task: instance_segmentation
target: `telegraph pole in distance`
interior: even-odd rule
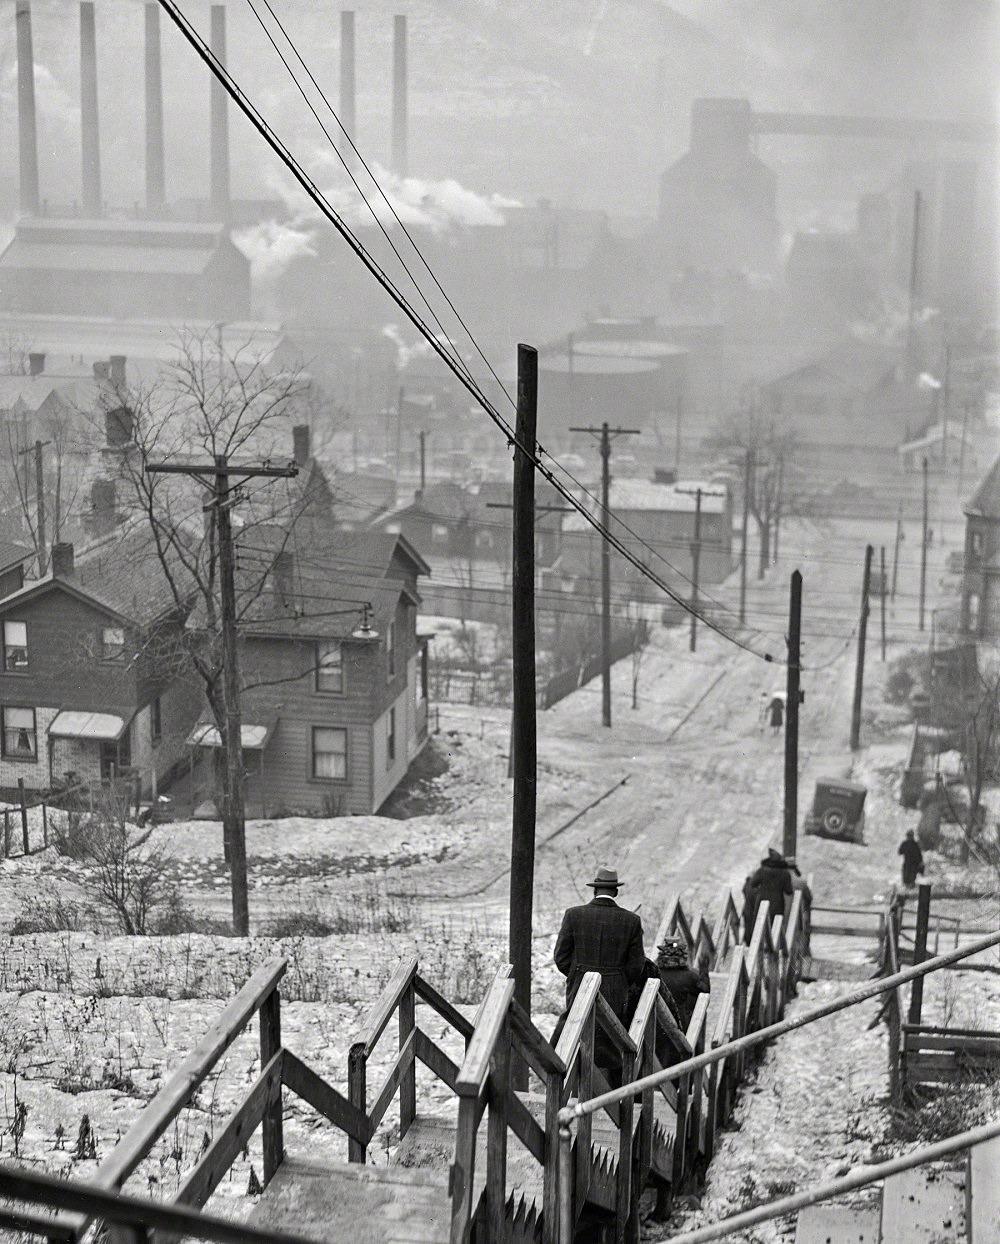
[[[36,500],[36,540],[38,548],[39,575],[45,575],[48,562],[48,556],[44,486],[44,471],[43,448],[52,442],[36,440],[33,446],[18,451],[20,456],[34,454],[34,464]],[[27,510],[27,484],[26,482],[24,503]]]
[[[919,630],[924,631],[927,560],[928,528],[928,459],[924,457],[922,463],[923,485],[922,528],[919,601]]]
[[[896,593],[898,568],[899,548],[903,537],[902,516],[902,501],[899,506],[896,528],[893,560],[892,579],[890,597],[894,600]]]
[[[798,738],[799,708],[801,698],[800,683],[801,609],[802,575],[797,569],[791,576],[786,694],[785,749],[784,780],[784,818],[782,852],[785,857],[795,857],[797,849]]]
[[[881,629],[881,659],[884,664],[886,658],[886,598],[887,588],[885,546],[880,546],[880,607]]]
[[[696,637],[701,541],[701,512],[702,490],[699,486],[696,490],[696,508],[695,513],[694,536],[692,547],[692,580],[690,652],[696,652]]]
[[[528,1015],[531,1011],[531,960],[536,811],[536,770],[537,766],[534,567],[534,483],[537,425],[537,350],[519,343],[513,487],[512,608],[513,697],[511,747],[513,784],[509,930],[509,954],[513,970],[514,996]],[[510,1070],[516,1088],[528,1089],[528,1066],[518,1057]]]
[[[867,622],[869,610],[870,581],[873,546],[867,544],[865,555],[861,610],[859,624],[858,644],[855,685],[852,714],[850,748],[857,751],[860,746],[860,732]]]
[[[235,562],[230,511],[236,500],[237,487],[230,482],[256,477],[285,478],[296,476],[299,470],[294,462],[282,467],[231,464],[224,455],[216,455],[211,464],[145,463],[144,470],[149,474],[182,474],[198,478],[211,489],[212,499],[205,508],[212,510],[218,544],[223,691],[225,710],[223,736],[227,781],[226,799],[223,814],[223,836],[225,856],[230,865],[234,932],[238,936],[249,935],[248,887],[245,830],[245,794],[236,617]]]
[[[601,554],[602,584],[602,605],[601,628],[602,652],[602,724],[606,727],[611,727],[611,613],[610,590],[610,546],[606,538],[602,537]],[[600,428],[586,427],[569,427],[570,432],[583,432],[600,437],[600,450],[602,462],[602,493],[601,500],[604,528],[610,530],[610,510],[609,506],[611,438],[621,435],[639,435],[640,429],[611,428],[605,421]]]
[[[746,611],[746,592],[748,541],[748,529],[751,477],[754,461],[754,452],[752,448],[748,448],[745,455],[744,468],[744,494],[740,576],[739,620],[742,625],[745,621]]]

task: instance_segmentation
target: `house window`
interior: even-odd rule
[[[394,762],[396,757],[396,711],[394,706],[389,711],[387,725],[387,767],[391,766]]]
[[[27,669],[28,662],[27,623],[19,621],[4,621],[3,626],[4,652],[4,668],[8,671],[17,671]]]
[[[420,650],[418,676],[416,680],[415,698],[418,705],[427,700],[428,692],[428,649],[425,644]]]
[[[343,671],[341,647],[339,643],[319,643],[316,649],[316,690],[320,692],[332,692],[339,693],[343,692]]]
[[[317,779],[336,780],[345,780],[347,776],[347,729],[326,727],[312,727],[312,776]]]
[[[980,619],[980,597],[978,593],[970,592],[968,596],[967,611],[967,623],[969,632],[979,633]]]
[[[29,759],[34,761],[37,757],[37,740],[35,710],[31,707],[20,707],[4,706],[2,710],[3,730],[3,755],[8,758]]]
[[[161,701],[158,696],[152,702],[150,706],[150,728],[151,742],[155,744],[159,743],[162,737],[162,720]]]
[[[492,549],[494,545],[494,538],[492,533],[480,530],[476,532],[475,539],[475,547],[478,549]]]
[[[101,633],[101,656],[104,661],[119,660],[124,654],[125,642],[125,633],[122,627],[103,627]]]
[[[449,539],[449,529],[447,525],[441,524],[432,524],[432,544],[436,546],[447,546]]]
[[[396,674],[396,627],[394,621],[389,621],[386,632],[386,647],[387,667],[388,677],[391,678]]]
[[[980,558],[983,553],[983,532],[979,530],[973,530],[970,534],[970,553],[975,558]]]

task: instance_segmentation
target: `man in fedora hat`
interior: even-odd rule
[[[642,922],[637,914],[619,907],[615,901],[621,884],[616,871],[604,866],[598,868],[594,880],[587,883],[595,892],[590,903],[570,908],[565,912],[554,950],[554,962],[566,979],[567,1012],[571,1005],[584,974],[589,971],[599,972],[602,978],[601,993],[619,1019],[625,1022],[629,986],[643,979],[645,964]]]

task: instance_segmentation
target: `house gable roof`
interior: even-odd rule
[[[968,516],[976,516],[994,519],[1000,519],[1000,457],[998,457],[989,470],[973,496],[964,509],[964,513]]]

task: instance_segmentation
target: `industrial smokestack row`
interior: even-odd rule
[[[37,216],[40,204],[37,145],[37,129],[30,5],[27,0],[17,0],[15,10],[17,58],[19,148],[19,190],[21,212]]]
[[[230,217],[230,183],[228,117],[227,111],[228,99],[224,86],[213,73],[211,81],[210,104],[210,204],[214,219],[226,222]],[[211,7],[211,52],[222,67],[226,67],[226,13],[224,5],[214,3]]]
[[[101,214],[103,205],[102,197],[98,108],[95,12],[93,2],[81,2],[80,7],[81,93],[82,197],[84,215],[95,218]]]
[[[340,139],[341,152],[348,167],[353,169],[357,160],[348,135],[352,142],[355,136],[356,103],[355,50],[355,15],[353,11],[341,11],[340,70],[340,119],[343,132]]]
[[[155,218],[162,213],[166,200],[161,46],[160,41],[160,5],[154,0],[145,5],[145,147],[146,205],[148,216]]]

